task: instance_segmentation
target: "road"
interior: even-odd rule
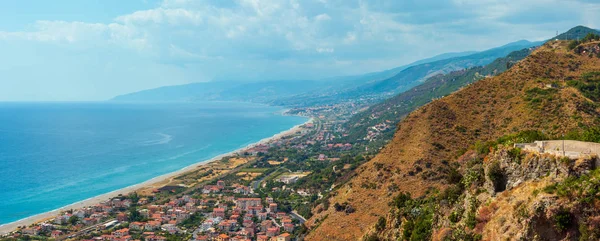
[[[273,224],[280,228],[283,227],[278,223],[277,222],[273,217],[269,218],[272,220]]]
[[[293,211],[289,214],[293,217],[299,220],[301,224],[305,223],[307,220],[302,216],[295,211]]]
[[[77,237],[83,235],[87,234],[92,231],[94,231],[98,229],[98,227],[102,226],[110,222],[115,221],[117,220],[115,219],[111,219],[111,220],[90,226],[83,229],[79,231],[74,233],[70,233],[56,238],[56,240],[63,240]]]

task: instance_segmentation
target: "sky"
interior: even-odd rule
[[[421,59],[448,52],[483,50],[523,39],[534,41],[546,39],[577,25],[600,28],[600,0],[365,0],[54,0],[1,0],[0,5],[0,101],[88,101],[105,100],[117,95],[156,87],[197,82],[238,80],[246,81],[303,79],[317,79],[335,76],[353,75],[393,68]]]

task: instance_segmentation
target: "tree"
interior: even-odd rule
[[[71,223],[69,224],[74,225],[78,223],[79,221],[79,220],[78,216],[72,215],[74,216],[72,216],[68,219],[68,223]]]
[[[129,216],[128,218],[130,222],[142,221],[143,219],[143,217],[138,210],[134,207],[133,207],[129,209]]]

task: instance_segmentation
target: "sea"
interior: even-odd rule
[[[143,182],[164,174],[180,170],[185,167],[246,146],[306,122],[307,118],[295,116],[284,116],[282,108],[258,104],[227,102],[161,103],[72,102],[68,103],[0,103],[0,224],[5,224],[52,210],[96,196]]]

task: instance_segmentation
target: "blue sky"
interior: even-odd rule
[[[446,52],[481,50],[524,39],[532,41],[546,39],[577,25],[599,28],[600,0],[452,0],[444,1],[422,0],[187,0],[61,0],[2,0],[0,6],[0,101],[25,101],[104,100],[119,94],[162,86],[215,80],[310,79],[357,74],[387,69]]]

